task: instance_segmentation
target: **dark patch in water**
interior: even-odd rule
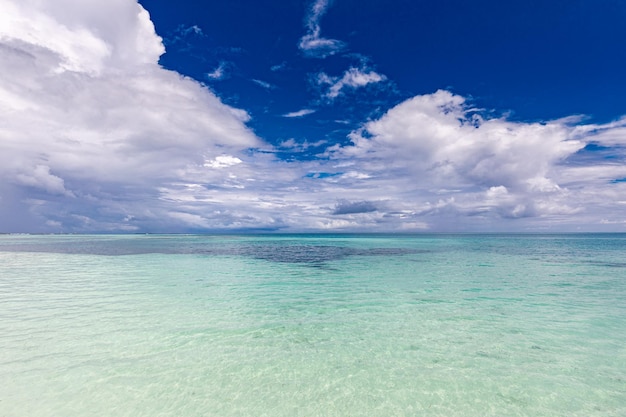
[[[465,292],[480,292],[484,290],[481,288],[466,288],[468,289],[463,289],[460,291]]]
[[[395,256],[419,253],[425,252],[421,251],[399,248],[380,248],[362,249],[340,246],[312,245],[282,245],[250,245],[241,247],[241,254],[255,258],[274,262],[285,263],[295,263],[313,265],[319,265],[353,256]]]
[[[430,252],[423,250],[400,248],[358,248],[342,246],[295,244],[285,241],[254,243],[233,241],[192,240],[169,238],[125,239],[75,239],[71,238],[48,242],[5,242],[0,245],[0,251],[75,254],[114,256],[153,254],[182,254],[216,256],[241,256],[281,263],[303,264],[311,266],[322,266],[329,262],[355,256],[397,256]]]
[[[626,262],[609,262],[593,260],[592,260],[585,262],[587,263],[596,266],[600,266],[614,268],[626,268]]]

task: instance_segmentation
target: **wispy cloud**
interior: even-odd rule
[[[332,77],[324,73],[317,74],[316,82],[320,85],[328,85],[329,87],[325,95],[325,97],[332,100],[339,96],[345,88],[358,89],[356,88],[364,87],[370,84],[378,83],[387,80],[386,76],[375,72],[352,67],[345,72],[342,77]]]
[[[268,90],[276,88],[275,87],[275,86],[267,82],[261,80],[255,79],[250,80],[259,86],[265,89],[269,89]]]
[[[344,49],[346,45],[344,42],[338,40],[323,38],[321,35],[321,30],[320,21],[330,5],[330,0],[316,0],[312,5],[306,20],[306,26],[307,32],[300,40],[299,47],[307,57],[323,58],[336,53]]]
[[[288,65],[286,61],[283,61],[282,63],[271,66],[270,69],[271,71],[276,72],[283,71],[287,69],[288,67]]]
[[[297,118],[312,114],[316,112],[316,110],[310,109],[301,109],[301,110],[284,114],[283,117],[290,118]]]
[[[207,77],[211,79],[216,81],[225,79],[227,77],[226,68],[227,67],[225,62],[220,62],[219,66],[214,70],[213,71],[206,74]]]
[[[290,138],[290,139],[283,141],[279,144],[279,148],[288,149],[293,152],[303,152],[311,148],[318,148],[323,146],[327,144],[327,140],[320,140],[312,143],[307,141],[301,142],[296,141],[294,138]]]
[[[176,27],[176,29],[163,39],[166,46],[172,46],[178,44],[184,44],[188,45],[188,41],[193,37],[205,37],[203,30],[197,25],[189,25],[181,24]]]

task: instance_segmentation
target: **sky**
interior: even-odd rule
[[[473,0],[234,0],[224,1],[108,0],[0,0],[0,233],[158,233],[347,232],[421,233],[438,232],[626,232],[626,24],[626,2],[619,0]]]

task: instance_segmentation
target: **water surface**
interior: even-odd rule
[[[0,416],[414,416],[626,416],[626,235],[569,235],[273,236],[4,236],[0,239]]]

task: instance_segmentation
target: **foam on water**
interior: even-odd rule
[[[626,416],[626,235],[571,236],[428,236],[406,237],[337,236],[218,237],[202,236],[0,236],[0,415],[5,416],[391,416]]]

